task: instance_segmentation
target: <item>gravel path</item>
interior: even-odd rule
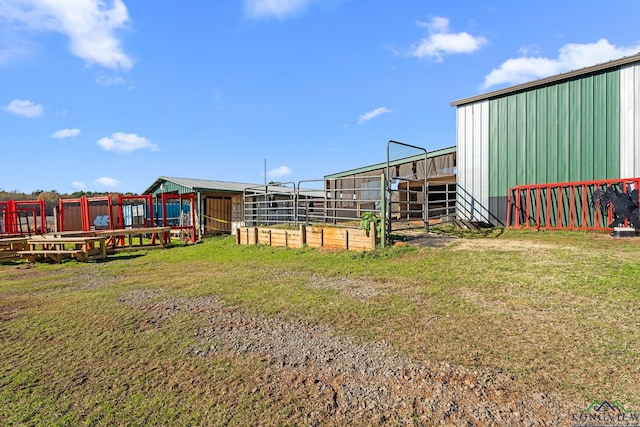
[[[205,358],[218,351],[260,358],[267,367],[259,377],[254,392],[276,395],[292,390],[299,396],[305,396],[307,408],[313,408],[306,416],[308,425],[344,425],[355,424],[400,425],[537,426],[571,425],[570,418],[576,407],[554,396],[532,392],[524,401],[511,398],[513,387],[511,377],[499,371],[473,371],[443,363],[419,363],[400,354],[384,342],[359,344],[349,337],[336,335],[329,327],[298,320],[288,321],[248,314],[224,306],[214,297],[190,299],[164,298],[161,290],[141,290],[122,295],[120,300],[134,309],[145,310],[148,324],[158,324],[183,310],[205,317],[207,327],[195,332],[198,343],[191,351],[192,356]],[[346,288],[359,288],[350,282]]]

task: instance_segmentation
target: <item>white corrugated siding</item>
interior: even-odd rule
[[[620,68],[620,101],[621,105],[620,112],[620,178],[632,178],[640,176],[640,64],[635,64]]]
[[[488,143],[489,129],[489,101],[483,101],[458,107],[456,112],[457,116],[457,179],[458,183],[457,202],[457,214],[459,218],[474,221],[486,221],[489,217],[488,209],[489,205],[489,192],[488,171],[489,147]]]

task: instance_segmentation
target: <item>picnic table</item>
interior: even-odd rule
[[[27,241],[28,249],[17,251],[18,255],[34,263],[38,259],[50,258],[55,262],[60,263],[65,258],[75,258],[82,262],[86,262],[90,259],[106,259],[106,237],[100,236],[76,236],[54,237],[44,235],[31,237]]]
[[[152,248],[162,248],[170,244],[170,235],[171,227],[168,226],[164,227],[145,227],[110,230],[96,230],[96,236],[108,237],[107,246],[112,250],[137,248],[135,249]],[[144,239],[146,237],[151,238],[147,243]]]

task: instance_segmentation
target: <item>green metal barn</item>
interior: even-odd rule
[[[457,137],[457,214],[459,218],[474,221],[482,221],[497,225],[505,225],[507,206],[507,195],[509,188],[521,185],[639,177],[640,170],[640,54],[594,66],[452,102],[456,109]]]

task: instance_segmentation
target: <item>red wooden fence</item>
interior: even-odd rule
[[[507,207],[507,228],[559,229],[580,230],[610,230],[609,225],[615,218],[612,205],[603,213],[597,208],[592,206],[592,198],[596,190],[605,191],[610,185],[619,192],[630,193],[636,189],[640,190],[640,178],[630,178],[544,184],[524,185],[510,188],[508,192]]]

